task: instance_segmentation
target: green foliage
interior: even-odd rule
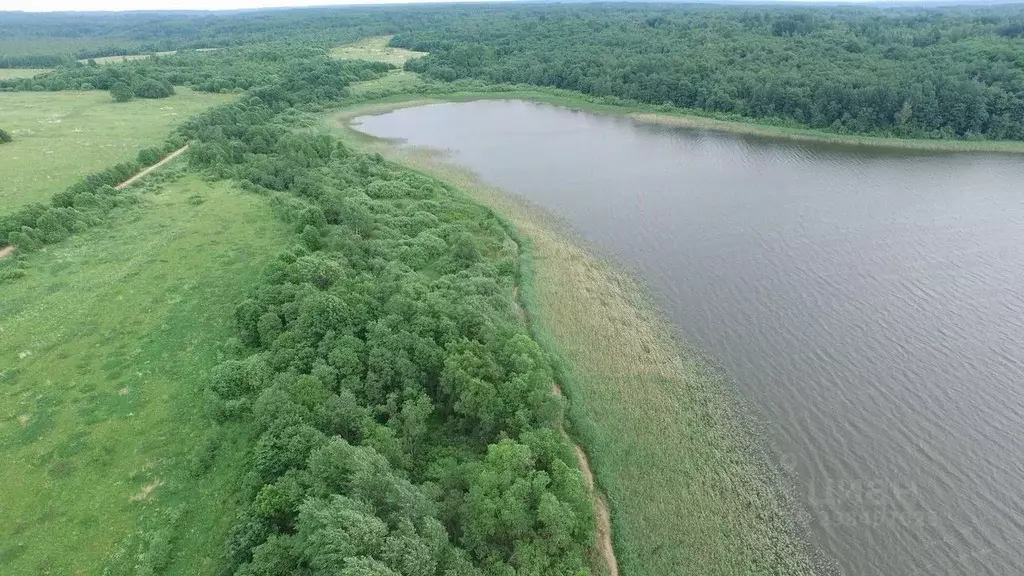
[[[45,245],[62,241],[75,232],[81,231],[90,225],[98,224],[115,207],[132,203],[134,198],[126,192],[115,190],[113,186],[122,182],[136,172],[139,166],[135,161],[114,166],[103,171],[90,175],[52,198],[50,207],[37,203],[25,206],[14,212],[0,217],[0,242],[18,246],[21,251],[33,251]]]
[[[150,166],[160,161],[165,156],[164,152],[161,148],[151,147],[140,150],[137,155],[137,161],[142,166]]]
[[[16,42],[0,59],[0,66],[57,67],[51,74],[0,81],[0,90],[72,90],[88,85],[105,91],[122,82],[140,97],[164,97],[169,85],[189,85],[200,91],[221,93],[267,86],[290,104],[320,105],[341,96],[335,85],[310,82],[309,78],[352,80],[342,64],[330,64],[325,47],[374,35],[397,33],[391,45],[430,53],[405,63],[406,68],[445,82],[474,77],[491,83],[553,86],[604,97],[837,132],[909,137],[1024,140],[1024,75],[1018,61],[1024,53],[1024,12],[1017,6],[926,8],[898,7],[727,7],[611,4],[601,5],[395,8],[291,11],[264,18],[261,14],[232,15],[231,27],[218,25],[225,16],[166,15],[153,21],[127,14],[118,18],[85,15],[98,45],[75,52],[77,58],[107,55],[165,53],[103,66],[78,63],[66,53],[24,53],[26,20],[38,34],[65,37],[67,28],[85,25],[58,15],[0,16],[0,35]],[[423,88],[407,81],[380,93]],[[129,32],[121,21],[132,21]]]
[[[77,90],[85,84],[101,90],[109,90],[116,101],[123,102],[135,98],[165,98],[174,94],[174,85],[187,85],[198,91],[218,93],[237,92],[258,88],[253,93],[265,100],[278,102],[276,112],[295,104],[321,104],[338,100],[351,82],[375,78],[392,69],[392,65],[383,62],[337,61],[329,58],[324,50],[298,44],[293,46],[255,46],[199,52],[184,51],[152,58],[130,60],[101,66],[91,66],[79,63],[69,64],[35,78],[19,78],[0,81],[0,90],[17,91],[33,90],[38,86],[47,91]]]
[[[176,95],[167,100],[137,100],[115,105],[107,92],[84,93],[76,91],[37,93],[0,93],[0,125],[14,136],[16,143],[11,145],[12,154],[0,154],[0,172],[3,182],[0,186],[0,216],[32,202],[48,203],[53,195],[65,189],[86,175],[117,163],[133,159],[140,149],[150,147],[166,151],[163,141],[182,120],[212,106],[230,101],[221,95],[201,94],[179,89]],[[39,177],[39,169],[45,169],[45,177]],[[179,142],[173,148],[180,148],[185,142]]]
[[[8,143],[12,141],[12,138],[8,132],[1,128],[0,129],[0,144],[4,143]]]
[[[141,98],[151,98],[149,99],[165,98],[174,94],[174,88],[167,80],[157,80],[152,78],[142,81],[133,88],[134,95]]]
[[[135,97],[135,93],[129,85],[123,82],[117,81],[110,86],[110,91],[111,95],[116,102],[126,102],[131,100]]]
[[[571,469],[578,481],[556,487],[547,479],[564,477],[564,463],[542,458],[517,471],[537,490],[519,504],[537,517],[536,527],[517,526],[516,546],[508,547],[496,532],[478,541],[460,538],[470,526],[489,523],[481,495],[470,496],[492,444],[546,430],[560,443],[561,407],[550,391],[550,368],[511,313],[511,269],[495,264],[506,257],[507,238],[487,211],[451,193],[445,186],[383,162],[380,156],[356,154],[328,136],[292,131],[277,122],[284,110],[338,102],[351,82],[379,77],[391,67],[381,63],[330,60],[322,51],[300,48],[271,51],[251,48],[204,54],[188,53],[106,66],[70,66],[49,77],[47,90],[88,83],[148,96],[159,82],[189,81],[202,90],[249,89],[236,103],[216,108],[185,122],[170,140],[190,143],[188,165],[212,178],[235,178],[247,189],[266,193],[279,216],[294,229],[296,245],[284,253],[235,313],[242,353],[211,370],[208,385],[215,420],[249,422],[254,432],[242,494],[243,508],[233,526],[226,556],[227,568],[239,574],[398,574],[404,576],[440,574],[583,573],[592,530],[590,523],[555,527],[544,514],[563,505],[574,509],[574,520],[592,514],[578,471]],[[142,150],[138,160],[88,177],[53,198],[52,206],[32,205],[0,220],[0,233],[28,250],[64,239],[85,222],[97,222],[129,196],[111,187],[167,150]],[[211,468],[221,442],[215,434],[192,457],[191,472],[200,475]],[[154,538],[138,569],[158,571],[165,565],[168,538]],[[566,538],[550,540],[555,529],[565,531]]]
[[[220,343],[231,336],[230,312],[258,278],[280,243],[289,241],[290,230],[275,219],[263,198],[242,193],[228,183],[207,184],[191,174],[182,181],[168,184],[144,206],[123,210],[125,217],[107,218],[105,228],[81,234],[46,252],[26,253],[21,248],[0,261],[0,280],[3,288],[4,326],[0,346],[13,360],[2,362],[3,410],[30,418],[29,426],[4,429],[0,449],[5,461],[36,464],[0,469],[5,498],[0,513],[1,574],[75,573],[133,576],[139,573],[212,575],[223,548],[223,534],[234,511],[232,495],[245,460],[243,435],[227,427],[208,434],[203,387],[210,370],[219,363]],[[43,522],[21,522],[46,506],[60,506],[60,515]],[[210,198],[199,210],[186,203],[187,196],[199,192]],[[50,348],[38,343],[57,336],[62,344]],[[182,508],[176,525],[167,510]],[[135,499],[151,487],[148,497]]]
[[[218,419],[251,422],[256,435],[246,479],[248,507],[235,524],[227,555],[236,574],[394,574],[405,576],[452,574],[584,574],[593,532],[593,510],[563,435],[561,405],[551,393],[552,372],[543,353],[512,315],[513,268],[497,265],[507,257],[508,237],[489,212],[455,194],[441,184],[384,162],[379,156],[356,154],[328,136],[280,129],[274,123],[277,112],[299,95],[316,102],[323,86],[295,91],[255,90],[235,104],[214,109],[182,125],[180,135],[190,141],[189,164],[215,177],[240,178],[247,188],[269,194],[279,216],[291,226],[298,244],[282,253],[261,284],[236,309],[235,318],[245,353],[213,370],[209,383]]]
[[[405,68],[445,81],[474,77],[493,83],[536,84],[636,102],[768,120],[838,132],[913,137],[1024,140],[1024,38],[1016,32],[1024,27],[1024,11],[1018,6],[935,8],[736,7],[623,5],[520,6],[479,13],[398,34],[391,45],[430,53],[425,57],[408,61]]]

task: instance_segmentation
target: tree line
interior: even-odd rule
[[[518,259],[497,217],[432,180],[385,162],[378,156],[356,154],[326,135],[294,133],[268,124],[270,109],[242,104],[206,114],[182,128],[192,141],[189,164],[214,176],[236,178],[246,188],[269,195],[279,214],[292,225],[297,239],[236,311],[239,355],[217,367],[210,384],[219,420],[241,420],[254,426],[255,446],[244,484],[245,501],[229,540],[228,559],[236,574],[451,575],[494,574],[584,574],[593,531],[593,512],[567,440],[561,435],[562,405],[551,393],[552,371],[544,353],[517,322],[512,294]]]
[[[790,124],[840,132],[931,138],[1024,139],[1024,10],[1019,6],[954,8],[797,7],[610,5],[525,6],[482,8],[471,15],[400,33],[391,44],[431,54],[406,64],[407,69],[445,80],[476,78],[496,83],[525,83],[550,86],[631,101]]]
[[[211,419],[245,431],[250,457],[238,480],[238,511],[220,559],[223,573],[239,575],[437,576],[586,575],[594,528],[593,510],[570,443],[563,433],[564,405],[551,391],[552,369],[548,357],[521,324],[512,291],[518,274],[518,253],[497,216],[441,183],[372,155],[355,153],[332,136],[294,127],[297,110],[312,110],[344,100],[349,82],[380,77],[389,64],[328,60],[321,51],[294,50],[260,60],[258,49],[211,57],[210,63],[249,58],[247,88],[235,103],[216,107],[181,124],[162,149],[91,176],[55,196],[49,205],[35,204],[0,219],[0,237],[26,251],[66,238],[134,199],[133,193],[112,187],[149,162],[187,141],[186,166],[212,179],[232,179],[245,189],[264,196],[293,231],[294,244],[285,247],[233,315],[238,335],[225,346],[228,358],[214,369],[206,385]],[[227,75],[230,70],[203,66],[191,71],[187,55],[115,65],[112,73],[75,66],[66,71],[113,79],[129,71],[145,77],[168,79],[182,73],[197,83],[206,72]],[[216,457],[216,447],[203,446],[197,458],[199,477]]]
[[[274,75],[274,53],[298,49],[319,50],[375,34],[396,34],[393,45],[431,53],[406,64],[408,69],[444,81],[471,78],[494,84],[531,84],[556,87],[631,103],[665,106],[719,116],[850,133],[908,137],[1024,140],[1024,8],[1013,5],[986,7],[794,7],[619,4],[533,5],[324,8],[238,14],[0,15],[0,66],[16,64],[12,59],[57,58],[58,71],[41,77],[0,82],[0,90],[45,90],[110,89],[117,81],[156,95],[154,81],[194,85],[205,91],[247,90],[252,79]],[[136,77],[111,78],[114,73],[80,64],[67,55],[48,52],[75,39],[85,44],[74,56],[183,50],[183,54],[123,64],[122,72]],[[210,66],[191,49],[203,47],[228,54]],[[152,61],[169,59],[173,73],[154,69]],[[53,62],[19,60],[20,65],[51,66]],[[87,43],[80,33],[85,22],[92,27]]]
[[[248,422],[254,434],[253,454],[243,482],[243,503],[228,543],[227,566],[237,575],[308,574],[429,576],[436,575],[587,574],[587,554],[593,539],[593,511],[567,439],[562,435],[563,406],[551,392],[552,370],[546,356],[518,321],[512,293],[519,257],[497,217],[438,182],[384,161],[380,156],[355,153],[328,135],[292,131],[275,121],[293,103],[274,97],[295,94],[284,85],[254,90],[239,103],[216,108],[184,124],[178,132],[190,141],[189,166],[212,177],[234,179],[248,190],[267,195],[296,238],[236,310],[237,354],[216,368],[208,387],[217,420]]]
[[[378,62],[337,61],[329,58],[324,50],[300,43],[276,44],[211,51],[186,51],[100,66],[78,62],[32,78],[19,78],[0,81],[0,91],[109,90],[116,101],[126,101],[135,97],[160,98],[173,95],[175,86],[185,86],[197,91],[221,93],[242,92],[258,86],[270,87],[294,94],[286,99],[291,103],[335,100],[340,98],[348,84],[391,69],[389,64]]]

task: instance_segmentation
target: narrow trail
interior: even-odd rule
[[[190,147],[186,143],[184,146],[176,150],[155,164],[143,170],[121,183],[114,187],[117,191],[129,186],[162,167],[185,152]],[[12,254],[15,250],[16,246],[5,246],[0,249],[0,260]]]
[[[129,186],[148,175],[154,171],[159,169],[183,153],[189,148],[187,143],[183,147],[173,152],[166,157],[155,164],[141,171],[122,183],[115,186],[115,189],[120,190]]]
[[[609,576],[618,576],[618,566],[613,547],[610,513],[609,507],[603,496],[597,491],[588,458],[582,447],[574,442],[573,444],[575,455],[595,511],[595,546],[603,559]],[[532,338],[533,336],[532,319],[520,296],[520,289],[517,283],[513,290],[515,299],[521,316]],[[561,385],[555,380],[552,384],[552,393],[561,398],[565,397]]]

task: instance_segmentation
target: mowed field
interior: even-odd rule
[[[0,93],[0,126],[12,135],[14,141],[0,147],[0,212],[6,213],[30,202],[47,202],[51,196],[85,175],[133,158],[141,148],[160,144],[176,125],[211,106],[231,101],[232,95],[197,93],[184,88],[177,88],[174,97],[152,100],[137,99],[127,103],[115,103],[107,92],[34,92]]]
[[[224,532],[232,517],[231,488],[237,481],[240,452],[233,448],[231,430],[212,438],[202,390],[207,372],[220,360],[222,344],[233,335],[232,311],[289,234],[262,197],[241,192],[225,182],[209,184],[190,174],[140,195],[141,203],[111,217],[108,226],[95,228],[40,252],[24,255],[28,275],[0,288],[0,445],[2,501],[0,508],[0,574],[212,574],[223,551]]]
[[[370,37],[355,43],[340,46],[330,49],[330,56],[336,59],[356,59],[387,62],[399,68],[408,60],[425,55],[426,53],[413,51],[401,48],[395,48],[387,46],[393,36]]]

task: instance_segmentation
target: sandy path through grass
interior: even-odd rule
[[[115,189],[120,190],[127,187],[162,167],[183,153],[189,148],[187,143],[183,147],[173,152],[166,157],[155,164],[143,170],[115,187]]]
[[[115,187],[115,189],[120,190],[127,187],[162,167],[183,153],[188,149],[188,143],[181,148],[173,152],[166,157],[155,164],[141,171]],[[15,250],[15,246],[7,246],[0,249],[0,260],[12,254]]]

